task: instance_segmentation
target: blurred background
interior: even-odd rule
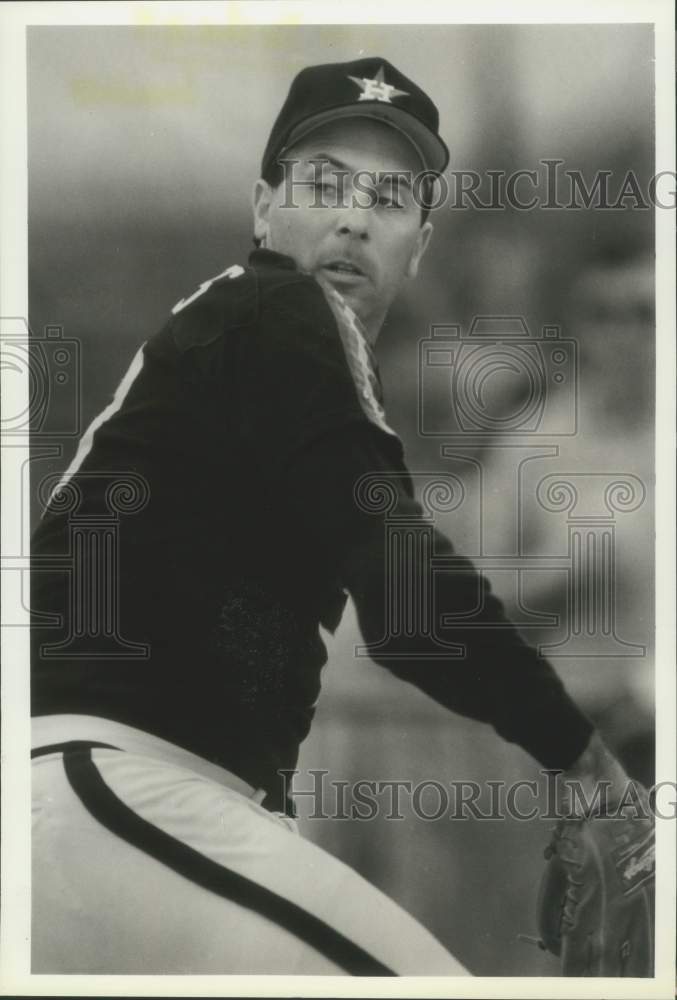
[[[597,171],[610,171],[611,202],[631,169],[645,193],[653,170],[653,39],[650,25],[523,26],[340,26],[30,28],[28,32],[30,322],[34,336],[55,325],[81,346],[78,392],[83,426],[106,405],[138,345],[161,326],[174,303],[230,264],[244,261],[251,247],[249,196],[269,131],[294,74],[308,64],[383,55],[430,93],[440,109],[441,131],[451,151],[450,171],[538,170],[541,159],[562,159],[562,169],[581,171],[590,187]],[[543,559],[542,570],[487,572],[532,641],[554,647],[552,662],[634,776],[651,783],[653,767],[653,401],[654,355],[653,213],[629,200],[617,210],[465,210],[444,205],[434,213],[435,235],[421,274],[393,308],[377,346],[390,422],[402,436],[412,471],[456,474],[466,490],[462,505],[436,520],[462,553],[480,558],[518,552]],[[303,832],[357,869],[421,920],[477,975],[557,975],[557,961],[517,940],[518,932],[534,934],[535,892],[550,823],[460,819],[322,820],[310,818],[313,802],[300,798]],[[510,781],[538,778],[537,764],[484,726],[451,715],[354,652],[359,637],[350,606],[337,634],[327,638],[330,655],[316,725],[302,752],[297,789],[313,787],[308,769],[327,769],[327,780]],[[517,411],[523,389],[515,372],[496,373],[488,388],[496,432],[453,436],[453,372],[444,373],[452,396],[419,379],[419,346],[436,326],[455,325],[468,332],[475,316],[522,317],[533,339],[547,326],[558,326],[577,367],[564,388],[549,394],[539,434],[505,438],[499,416]],[[560,562],[569,552],[570,515],[597,516],[605,477],[636,477],[643,489],[625,511],[602,512],[615,531],[615,633],[583,651],[564,646],[571,616],[566,570]],[[578,511],[552,511],[536,499],[539,481],[553,474],[578,477]],[[69,424],[74,395],[53,394],[42,429],[57,433]],[[75,438],[65,437],[60,455],[32,462],[33,481],[66,467],[75,449]],[[577,424],[570,427],[573,383],[577,391]],[[591,579],[608,589],[601,567],[591,568]]]

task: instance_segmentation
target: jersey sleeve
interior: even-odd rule
[[[546,768],[567,769],[580,756],[589,740],[594,725],[572,700],[552,666],[529,645],[510,621],[487,579],[467,559],[456,556],[451,542],[440,532],[434,531],[434,555],[453,558],[453,567],[435,573],[436,615],[463,612],[480,606],[481,610],[444,631],[444,639],[461,647],[463,655],[440,659],[440,644],[427,632],[389,637],[387,657],[372,652],[372,659],[403,680],[415,685],[449,710],[489,724],[507,741],[517,743]],[[390,555],[383,516],[363,510],[355,499],[355,483],[366,474],[383,474],[396,487],[397,497],[389,517],[405,517],[410,524],[423,518],[423,511],[407,487],[407,469],[385,453],[374,430],[365,426],[351,430],[337,430],[296,458],[281,487],[303,527],[308,544],[314,545],[328,566],[335,567],[337,575],[354,600],[364,641],[378,649],[387,634],[392,613],[401,614],[403,607],[392,607],[412,584],[403,566]]]

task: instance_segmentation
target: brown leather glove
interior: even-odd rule
[[[655,869],[654,821],[646,790],[635,782],[637,794],[634,804],[584,818],[568,818],[559,820],[545,854],[548,864],[540,885],[538,901],[538,921],[542,947],[560,957],[563,976],[618,977],[651,977],[654,969],[654,903]]]

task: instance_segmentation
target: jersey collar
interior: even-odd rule
[[[296,263],[291,256],[284,255],[266,248],[257,248],[249,254],[249,264],[255,268],[269,268],[271,267],[288,270],[297,270]]]

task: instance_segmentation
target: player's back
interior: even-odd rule
[[[333,630],[339,621],[346,597],[317,551],[303,543],[302,525],[284,502],[285,468],[306,440],[364,417],[330,311],[317,283],[295,270],[290,259],[260,251],[251,256],[257,267],[231,269],[179,305],[165,327],[140,349],[109,407],[90,426],[67,473],[53,495],[33,539],[33,610],[59,616],[60,625],[37,621],[33,631],[33,713],[77,713],[103,716],[148,730],[222,763],[264,788],[277,767],[294,767],[299,743],[309,729],[326,652],[319,634],[320,622]]]

